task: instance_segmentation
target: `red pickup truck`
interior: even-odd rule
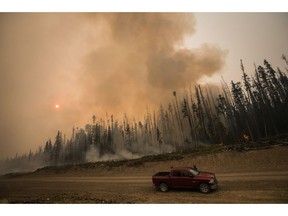
[[[176,168],[171,168],[170,172],[159,172],[154,175],[153,175],[152,179],[153,183],[156,187],[158,189],[163,192],[167,191],[171,188],[184,188],[199,189],[200,192],[205,193],[209,193],[213,188],[213,190],[217,188],[217,181],[216,177],[214,173],[208,172],[199,171],[196,169],[192,167],[174,167]]]

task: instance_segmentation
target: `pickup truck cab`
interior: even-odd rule
[[[206,194],[207,193],[217,188],[217,181],[216,177],[214,173],[209,172],[197,171],[199,170],[192,168],[194,167],[174,167],[176,168],[171,168],[170,172],[159,172],[152,176],[152,181],[156,188],[163,192],[167,192],[170,188],[180,188],[199,189],[199,191]]]

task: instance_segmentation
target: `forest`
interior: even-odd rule
[[[50,138],[46,143],[34,152],[30,150],[29,154],[20,155],[16,154],[14,158],[9,158],[1,162],[1,166],[10,171],[30,169],[46,166],[81,163],[93,161],[123,159],[195,148],[202,145],[208,146],[216,144],[227,145],[252,142],[258,139],[288,133],[288,62],[286,56],[282,55],[283,60],[287,66],[283,72],[280,68],[274,69],[267,60],[264,60],[263,65],[255,66],[255,71],[248,75],[241,60],[240,67],[243,76],[241,81],[228,83],[222,79],[217,92],[209,85],[203,86],[197,85],[181,92],[171,91],[171,100],[167,107],[160,106],[158,110],[152,111],[148,109],[141,121],[123,114],[123,119],[115,119],[113,115],[106,114],[106,118],[99,118],[96,114],[92,116],[91,123],[86,124],[84,128],[73,127],[71,137],[67,137],[62,132],[58,131],[53,142]]]

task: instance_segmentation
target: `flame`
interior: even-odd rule
[[[250,139],[249,135],[245,134],[243,134],[243,137],[244,141],[249,142],[250,140]]]

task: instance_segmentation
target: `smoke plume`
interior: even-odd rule
[[[171,95],[174,90],[182,89],[192,84],[196,84],[199,79],[205,75],[211,76],[222,68],[224,63],[225,52],[216,47],[205,44],[196,49],[189,49],[181,48],[185,38],[192,35],[195,31],[195,25],[196,21],[193,14],[177,13],[115,13],[111,14],[89,14],[84,16],[93,26],[101,26],[102,34],[105,38],[98,47],[85,56],[83,60],[82,77],[82,98],[84,103],[96,110],[103,115],[107,111],[113,113],[119,113],[127,112],[136,115],[144,112],[147,106],[155,108],[161,103],[171,100]]]
[[[6,13],[0,15],[0,89],[1,108],[0,115],[1,159],[12,156],[17,153],[22,154],[30,150],[35,151],[39,146],[43,146],[46,140],[55,137],[57,130],[63,131],[69,139],[73,126],[83,127],[87,123],[91,123],[93,114],[104,119],[107,113],[120,117],[125,113],[136,118],[142,118],[147,108],[156,109],[159,105],[171,100],[173,91],[182,89],[191,84],[196,84],[200,77],[213,75],[223,67],[225,54],[222,50],[209,44],[205,44],[195,49],[188,49],[184,47],[184,39],[193,35],[196,31],[196,22],[194,14],[178,13],[49,13]],[[60,103],[60,109],[55,110],[55,103]]]

